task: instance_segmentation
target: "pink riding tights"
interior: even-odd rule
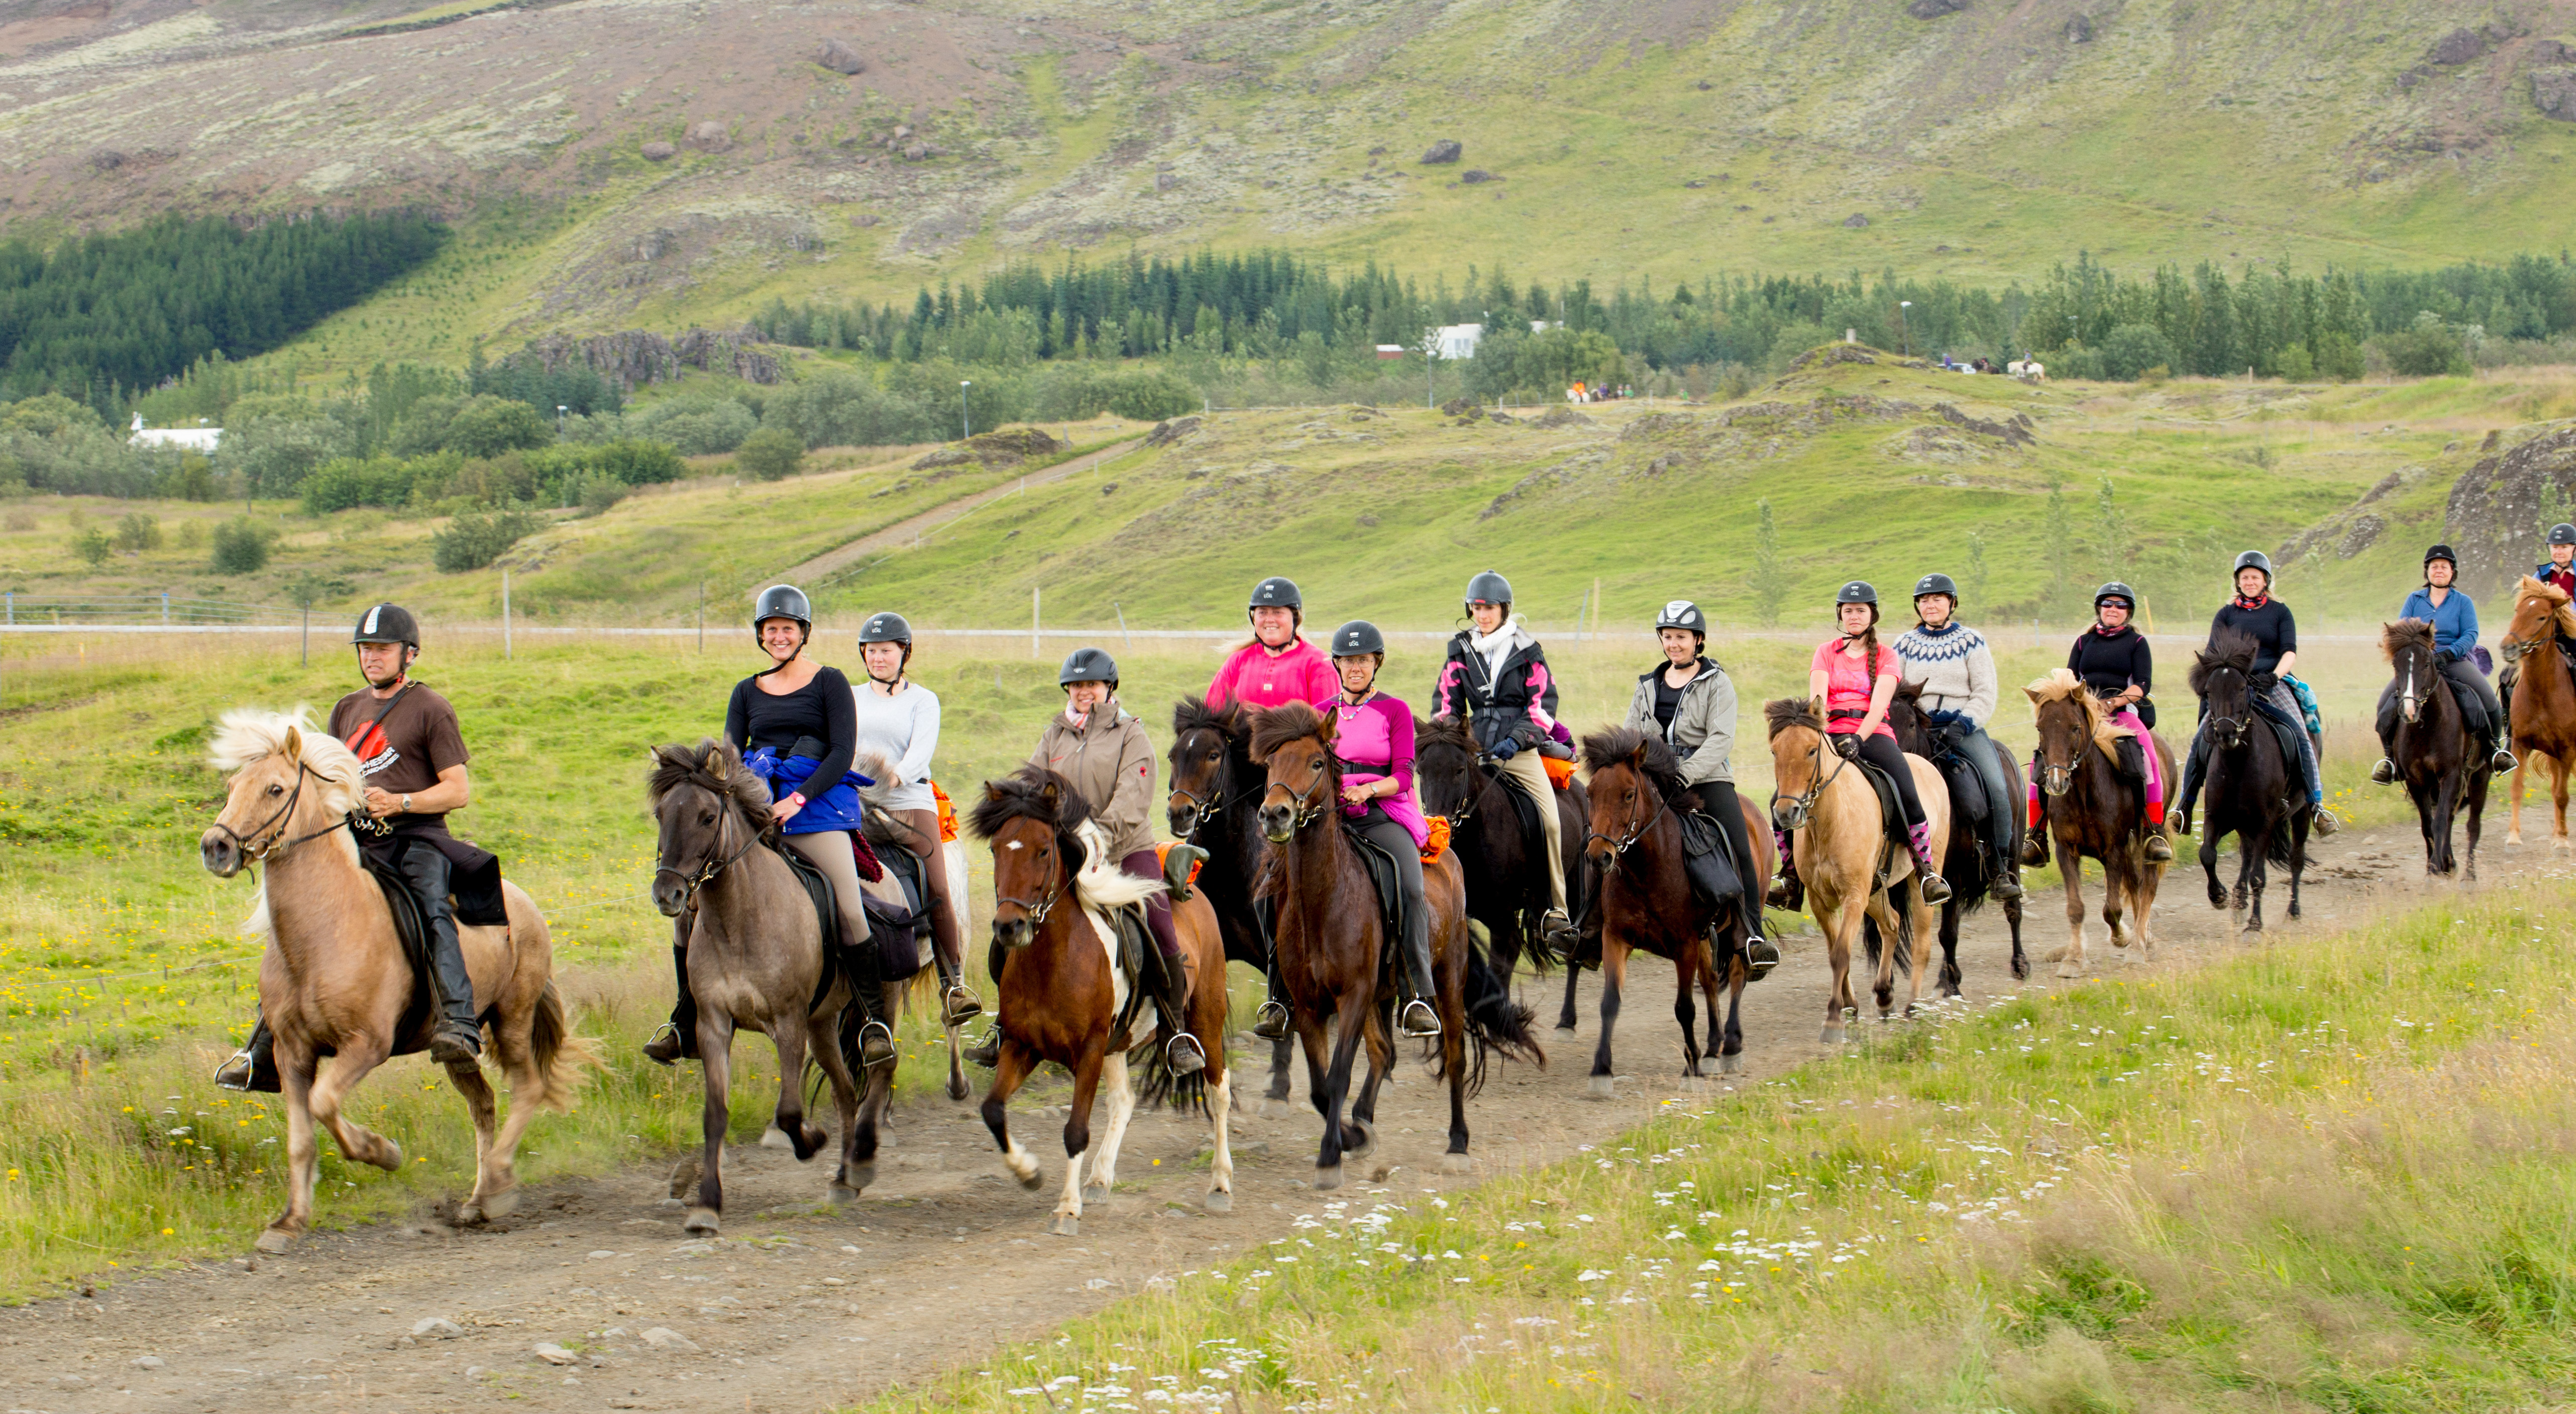
[[[2131,730],[2139,739],[2145,772],[2145,815],[2150,826],[2160,824],[2164,817],[2165,785],[2161,773],[2161,765],[2149,732],[2133,708],[2123,708],[2110,713],[2110,720]],[[2036,829],[2042,826],[2044,811],[2038,759],[2034,756],[2028,784],[2028,816],[2031,828]]]

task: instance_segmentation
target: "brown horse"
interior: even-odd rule
[[[1602,922],[1601,1030],[1590,1083],[1596,1095],[1612,1094],[1612,1035],[1620,1009],[1628,954],[1641,949],[1675,962],[1680,978],[1674,1013],[1681,1028],[1685,1075],[1739,1072],[1742,1046],[1741,999],[1748,977],[1742,908],[1704,902],[1688,882],[1679,812],[1692,807],[1670,747],[1659,738],[1625,727],[1604,730],[1582,740],[1583,760],[1591,774],[1584,851],[1596,877]],[[1770,832],[1740,799],[1755,860],[1738,862],[1744,887],[1759,890],[1772,871]],[[1711,1072],[1695,1035],[1694,983],[1706,998]],[[1718,1014],[1720,973],[1726,981],[1727,1005],[1722,1035]]]
[[[388,1056],[423,1050],[438,1014],[435,1005],[415,1008],[415,975],[380,887],[363,866],[345,822],[362,808],[364,783],[355,754],[305,716],[244,709],[225,713],[211,745],[211,765],[231,775],[224,808],[199,843],[204,868],[227,879],[253,863],[268,865],[247,930],[267,940],[260,975],[261,1010],[272,1032],[288,1120],[288,1206],[259,1236],[262,1252],[285,1252],[310,1224],[317,1171],[316,1121],[331,1133],[345,1159],[398,1171],[404,1160],[398,1147],[343,1115],[346,1096]],[[457,1214],[460,1224],[504,1216],[516,1205],[515,1151],[539,1108],[569,1111],[582,1068],[596,1060],[589,1042],[574,1035],[551,976],[551,938],[546,921],[518,885],[504,881],[507,927],[459,927],[461,946],[494,1058],[510,1080],[511,1111],[495,1130],[495,1095],[477,1064],[449,1065],[447,1075],[468,1104],[476,1136],[476,1182]]]
[[[1846,1039],[1845,1018],[1858,1012],[1850,978],[1852,947],[1865,915],[1879,926],[1871,938],[1876,974],[1874,990],[1882,1019],[1892,1012],[1895,969],[1902,965],[1912,977],[1907,1013],[1920,1001],[1923,951],[1936,922],[1933,910],[1922,899],[1910,850],[1888,837],[1877,794],[1856,762],[1833,752],[1826,739],[1823,702],[1818,699],[1778,699],[1765,704],[1776,791],[1772,816],[1774,827],[1792,832],[1796,875],[1805,882],[1809,908],[1827,939],[1832,982],[1821,1040],[1829,1045]],[[1949,831],[1946,788],[1928,760],[1905,756],[1931,830],[1931,848],[1936,858],[1946,851]]]
[[[2438,664],[2434,626],[2428,621],[2410,618],[2383,625],[2382,648],[2394,675],[2388,692],[2399,710],[2388,750],[2416,808],[2427,855],[2427,874],[2448,875],[2462,866],[2451,845],[2454,815],[2466,806],[2466,877],[2474,882],[2476,853],[2482,830],[2482,816],[2491,780],[2491,758],[2475,746],[2453,686]]]
[[[1255,888],[1267,851],[1256,816],[1265,782],[1250,754],[1250,726],[1241,704],[1211,709],[1201,698],[1185,697],[1175,702],[1166,817],[1176,839],[1210,852],[1190,888],[1207,899],[1219,923],[1228,961],[1242,963],[1267,976],[1269,948],[1254,906]],[[1285,1035],[1271,1043],[1271,1069],[1264,1109],[1284,1119],[1289,1114],[1291,1041]]]
[[[1986,901],[1995,880],[1995,861],[1973,827],[1962,818],[1953,799],[1952,818],[1962,822],[1951,834],[1948,850],[1941,861],[1942,877],[1952,886],[1952,897],[1941,904],[1939,940],[1944,955],[1938,983],[1942,997],[1958,997],[1963,979],[1957,956],[1962,920]],[[1902,751],[1934,761],[1937,747],[1932,724],[1920,708],[1921,683],[1901,684],[1890,704],[1887,721]],[[2010,753],[1994,742],[1998,765],[2006,787],[2011,840],[2019,841],[2025,831],[2026,804],[2022,774]],[[2023,901],[2018,897],[2001,902],[2011,941],[2010,971],[2017,980],[2029,977],[2029,965],[2022,941]]]
[[[2517,587],[2510,624],[2499,646],[2504,657],[2517,668],[2508,708],[2517,763],[2511,783],[2507,845],[2521,844],[2521,816],[2529,757],[2536,752],[2546,757],[2550,773],[2553,808],[2552,848],[2570,849],[2567,815],[2571,763],[2576,763],[2576,679],[2572,679],[2563,654],[2548,651],[2559,636],[2576,636],[2576,605],[2556,586],[2526,575]]]
[[[737,1026],[767,1033],[777,1052],[780,1088],[773,1122],[801,1162],[811,1158],[831,1136],[805,1121],[802,1080],[808,1056],[825,1072],[834,1093],[843,1139],[826,1197],[837,1204],[853,1199],[869,1185],[894,1071],[892,1061],[870,1069],[864,1103],[852,1071],[857,1049],[844,1043],[844,1013],[858,1004],[851,958],[833,956],[810,896],[775,842],[769,787],[729,744],[707,739],[694,746],[668,745],[654,750],[646,800],[660,831],[653,900],[666,917],[690,916],[686,964],[696,1006],[697,1048],[704,1080],[701,1153],[681,1160],[672,1177],[672,1197],[696,1185],[684,1229],[703,1236],[721,1230],[723,1142],[729,1127],[730,1050]],[[880,1017],[892,1017],[900,998],[900,983],[882,984]]]
[[[2112,721],[2107,710],[2076,673],[2062,667],[2024,688],[2033,706],[2039,744],[2037,758],[2040,790],[2051,800],[2043,815],[2066,890],[2069,942],[2057,955],[2059,978],[2081,977],[2087,960],[2081,860],[2100,860],[2105,870],[2103,918],[2115,949],[2135,945],[2135,959],[2146,961],[2151,941],[2150,914],[2167,864],[2145,857],[2147,813],[2143,783],[2121,769],[2115,756],[2120,739],[2132,733]],[[2156,751],[2166,779],[2174,779],[2170,748],[2151,733],[2141,748]]]
[[[1336,719],[1294,702],[1255,716],[1253,755],[1268,771],[1259,819],[1272,851],[1279,894],[1275,937],[1281,981],[1308,1064],[1311,1100],[1326,1122],[1313,1187],[1324,1190],[1340,1186],[1344,1154],[1363,1158],[1375,1148],[1374,1100],[1390,1062],[1394,990],[1382,964],[1389,944],[1372,878],[1340,823],[1340,765],[1332,750]],[[1464,1101],[1470,1088],[1480,1088],[1488,1047],[1544,1063],[1544,1055],[1529,1032],[1530,1010],[1504,999],[1472,1018],[1465,1005],[1470,968],[1490,969],[1475,955],[1466,924],[1462,875],[1454,850],[1423,866],[1440,1032],[1440,1074],[1449,1082],[1451,1121],[1443,1169],[1462,1172],[1469,1167]],[[1370,1068],[1346,1125],[1341,1118],[1355,1055],[1365,1038]],[[1479,978],[1480,996],[1500,989],[1497,978]],[[1339,1028],[1327,1062],[1327,1026]]]
[[[1217,918],[1205,897],[1195,895],[1172,906],[1172,921],[1190,977],[1190,1030],[1207,1058],[1204,1070],[1176,1080],[1167,1070],[1155,1008],[1133,1002],[1129,979],[1116,962],[1117,933],[1108,913],[1141,905],[1164,886],[1122,873],[1084,799],[1059,774],[1031,765],[986,788],[971,814],[972,829],[992,847],[996,896],[993,935],[1002,962],[998,974],[1000,1054],[981,1113],[1015,1179],[1032,1191],[1042,1184],[1039,1165],[1008,1132],[1006,1102],[1038,1065],[1052,1061],[1073,1073],[1074,1092],[1063,1134],[1069,1168],[1049,1232],[1077,1236],[1084,1203],[1105,1203],[1114,1186],[1119,1150],[1138,1098],[1129,1083],[1128,1052],[1141,1045],[1150,1049],[1144,1101],[1199,1106],[1212,1123],[1210,1186],[1202,1202],[1212,1212],[1230,1211],[1232,1166],[1228,1136],[1230,1085],[1223,1042],[1228,1006],[1224,954]],[[1093,1102],[1105,1077],[1110,1101],[1108,1126],[1086,1187],[1082,1179]]]

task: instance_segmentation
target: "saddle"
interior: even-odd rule
[[[1513,784],[1502,780],[1501,774],[1490,762],[1480,768],[1500,786],[1502,794],[1510,801],[1521,832],[1528,858],[1539,863],[1540,878],[1544,880],[1546,840],[1543,823],[1539,814],[1540,802]],[[1569,917],[1580,917],[1586,904],[1575,896],[1581,889],[1579,874],[1567,878]],[[1534,922],[1544,905],[1543,898],[1541,904],[1526,911],[1525,923]],[[1552,779],[1556,791],[1564,789],[1564,783]],[[1553,793],[1545,808],[1555,809]]]
[[[847,975],[865,1008],[870,1006],[874,987],[860,985],[863,981],[874,982],[876,977],[862,977],[859,960],[842,936],[831,880],[798,852],[772,844],[764,844],[780,857],[804,888],[816,913],[821,936],[825,945],[825,957],[811,1005],[819,1005],[837,980]]]
[[[1396,861],[1350,823],[1343,824],[1345,837],[1365,866],[1377,896],[1386,944],[1381,947],[1378,980],[1382,988],[1391,981],[1403,926],[1400,878]]]
[[[1961,739],[1946,732],[1935,733],[1936,753],[1931,759],[1944,778],[1952,800],[1970,820],[1982,824],[1993,817],[1997,803],[1987,800],[1982,778],[1966,755]]]
[[[1743,894],[1742,863],[1732,859],[1729,837],[1716,821],[1697,811],[1682,811],[1675,813],[1683,836],[1685,871],[1695,891],[1709,903],[1723,907]]]
[[[1911,858],[1910,847],[1901,801],[1891,776],[1862,757],[1850,757],[1850,764],[1860,769],[1877,796],[1882,820],[1882,844],[1874,874],[1873,888],[1884,890],[1891,876],[1891,867],[1897,858]]]
[[[2271,705],[2258,697],[2251,699],[2253,715],[2272,730],[2281,750],[2289,778],[2303,800],[2307,789],[2319,784],[2308,779],[2304,764],[2303,747],[2305,735],[2301,724],[2281,717]]]

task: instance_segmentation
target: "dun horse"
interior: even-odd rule
[[[1661,739],[1627,728],[1612,728],[1583,739],[1591,812],[1583,848],[1595,874],[1602,929],[1601,1031],[1590,1082],[1595,1095],[1612,1094],[1612,1035],[1621,1006],[1628,954],[1640,949],[1675,962],[1680,976],[1674,1012],[1681,1031],[1685,1075],[1739,1072],[1742,1047],[1741,998],[1749,978],[1741,907],[1703,902],[1688,880],[1679,812],[1691,808],[1672,751]],[[1737,862],[1743,887],[1759,890],[1772,871],[1769,833],[1746,805],[1746,827],[1756,858]],[[1708,1064],[1696,1040],[1693,988],[1697,984],[1707,1004]],[[1721,1035],[1718,992],[1721,975],[1727,991],[1726,1017]]]
[[[2146,961],[2151,941],[2150,916],[2166,865],[2145,857],[2147,816],[2144,783],[2121,770],[2115,753],[2128,731],[2116,724],[2074,671],[2061,668],[2027,686],[2037,728],[2039,788],[2048,801],[2043,814],[2066,891],[2069,942],[2057,955],[2059,978],[2081,977],[2087,960],[2081,861],[2087,857],[2101,862],[2105,872],[2103,918],[2115,949],[2135,945],[2135,959]],[[2170,748],[2151,734],[2139,747],[2156,752],[2165,780],[2174,778]]]
[[[1952,817],[1955,823],[1942,864],[1943,878],[1952,886],[1952,897],[1941,905],[1939,939],[1944,958],[1938,982],[1942,997],[1959,996],[1963,975],[1956,959],[1962,919],[1988,900],[1995,877],[1993,857],[1979,839],[1973,823],[1961,817],[1953,801]],[[1890,705],[1887,720],[1904,752],[1930,760],[1935,752],[1932,730],[1919,705],[1922,684],[1901,685]],[[1998,764],[2006,786],[2012,840],[2019,841],[2026,830],[2024,784],[2019,767],[2008,753],[1999,753]],[[2021,937],[2023,903],[2018,897],[2001,903],[2012,943],[2010,970],[2016,979],[2028,978],[2030,968]]]
[[[1267,852],[1256,815],[1265,783],[1250,754],[1250,725],[1240,704],[1213,710],[1200,698],[1183,697],[1175,704],[1173,744],[1168,753],[1170,790],[1167,799],[1167,820],[1176,839],[1210,852],[1191,888],[1212,906],[1224,940],[1226,958],[1267,975],[1270,949],[1254,907],[1255,887]],[[1271,1043],[1271,1069],[1265,1103],[1277,1106],[1279,1118],[1289,1113],[1291,1040],[1284,1036]]]
[[[872,1182],[879,1127],[893,1086],[893,1061],[869,1069],[864,1103],[853,1070],[858,1047],[845,1044],[844,1012],[858,1004],[852,953],[829,945],[811,897],[773,840],[769,789],[729,744],[706,741],[656,748],[646,797],[660,833],[652,896],[665,917],[690,917],[686,959],[704,1081],[701,1154],[681,1161],[671,1180],[674,1199],[695,1179],[695,1197],[683,1227],[696,1235],[720,1231],[723,1142],[729,1126],[730,1051],[737,1026],[766,1033],[776,1048],[781,1086],[773,1120],[800,1162],[811,1158],[831,1137],[805,1120],[802,1079],[809,1055],[831,1082],[843,1138],[827,1196],[836,1203],[852,1200]],[[881,984],[882,1016],[892,1016],[900,997],[900,984]]]
[[[1334,721],[1302,703],[1259,712],[1254,724],[1254,756],[1268,771],[1260,818],[1275,861],[1279,898],[1275,936],[1282,983],[1308,1064],[1311,1099],[1326,1123],[1313,1187],[1338,1188],[1345,1154],[1363,1158],[1375,1148],[1374,1097],[1392,1058],[1393,989],[1385,966],[1391,946],[1371,876],[1340,822],[1340,764],[1332,753]],[[1530,1011],[1505,1000],[1488,1009],[1495,1023],[1469,1015],[1465,1003],[1469,969],[1488,966],[1472,952],[1456,849],[1423,867],[1440,1023],[1440,1073],[1449,1085],[1451,1120],[1443,1169],[1463,1172],[1469,1165],[1464,1099],[1481,1081],[1488,1047],[1544,1064],[1544,1055],[1529,1032]],[[1365,1038],[1370,1068],[1346,1125],[1341,1116],[1357,1051]],[[1479,994],[1502,985],[1491,977],[1480,979]],[[1327,1027],[1338,1028],[1327,1060]]]
[[[384,894],[362,863],[345,821],[362,808],[363,780],[356,756],[304,716],[244,709],[223,716],[209,753],[215,769],[231,774],[224,808],[199,843],[204,868],[225,879],[256,863],[268,865],[247,931],[267,939],[260,975],[260,1008],[272,1031],[288,1122],[288,1206],[257,1239],[262,1252],[283,1253],[310,1225],[317,1168],[316,1123],[329,1131],[346,1159],[398,1171],[404,1160],[398,1147],[343,1115],[347,1095],[390,1056],[424,1050],[438,1010],[424,1002]],[[476,1135],[476,1185],[457,1213],[462,1224],[503,1216],[516,1205],[515,1151],[539,1108],[570,1109],[580,1070],[594,1059],[589,1044],[574,1035],[552,977],[548,924],[522,889],[504,880],[507,927],[459,927],[460,942],[493,1055],[510,1080],[511,1112],[495,1130],[495,1093],[474,1063],[447,1067],[448,1077],[467,1101]]]
[[[2199,652],[2188,680],[2192,691],[2207,702],[2202,728],[2210,737],[2205,782],[2207,809],[2199,851],[2213,908],[2231,908],[2231,898],[2217,880],[2218,839],[2231,832],[2238,836],[2240,863],[2231,910],[2242,917],[2245,932],[2262,932],[2261,896],[2267,882],[2266,861],[2286,865],[2290,880],[2289,918],[2298,919],[2305,845],[2313,814],[2275,727],[2253,707],[2249,678],[2258,645],[2251,635],[2229,629],[2218,634],[2215,647]]]
[[[2448,875],[2461,867],[2452,845],[2453,818],[2465,806],[2467,814],[2466,877],[2474,882],[2483,811],[2491,781],[2489,756],[2474,747],[2452,685],[2437,664],[2433,624],[2412,618],[2383,626],[2382,649],[2393,670],[2391,689],[2400,710],[2390,752],[2415,806],[2427,854],[2427,874]]]
[[[2567,815],[2571,763],[2576,763],[2576,686],[2563,653],[2550,651],[2557,637],[2576,637],[2576,607],[2564,590],[2529,576],[2518,584],[2510,625],[2499,647],[2508,661],[2520,664],[2508,708],[2514,737],[2512,747],[2519,760],[2512,779],[2507,844],[2519,846],[2526,771],[2535,752],[2547,757],[2553,805],[2552,848],[2570,849]]]
[[[1039,1165],[1008,1132],[1006,1101],[1042,1063],[1057,1063],[1073,1073],[1074,1091],[1062,1137],[1069,1165],[1049,1232],[1077,1236],[1084,1203],[1105,1203],[1114,1186],[1120,1147],[1138,1098],[1129,1081],[1128,1052],[1149,1046],[1144,1102],[1198,1105],[1212,1124],[1210,1186],[1202,1202],[1212,1213],[1231,1210],[1230,1083],[1223,1043],[1228,1004],[1224,954],[1217,917],[1205,898],[1196,895],[1173,906],[1172,920],[1190,979],[1190,1030],[1208,1059],[1202,1071],[1177,1079],[1167,1071],[1155,1008],[1135,994],[1117,959],[1119,934],[1107,914],[1144,903],[1164,886],[1121,873],[1085,801],[1061,776],[1033,765],[986,787],[972,814],[972,828],[993,850],[1000,1056],[981,1113],[1015,1179],[1032,1191],[1043,1183]],[[1091,1112],[1104,1078],[1111,1098],[1107,1131],[1083,1183]]]
[[[1765,705],[1776,792],[1772,815],[1775,827],[1793,832],[1795,871],[1806,884],[1810,910],[1826,936],[1833,979],[1820,1039],[1830,1045],[1846,1039],[1845,1018],[1858,1010],[1849,975],[1852,947],[1866,915],[1879,929],[1870,939],[1876,971],[1874,990],[1882,1019],[1892,1012],[1895,969],[1902,965],[1912,977],[1908,1015],[1919,1001],[1922,981],[1921,953],[1934,925],[1934,912],[1922,899],[1910,852],[1901,840],[1891,840],[1877,794],[1857,761],[1837,755],[1827,743],[1821,700],[1780,698]],[[1906,759],[1930,827],[1934,857],[1947,853],[1949,828],[1946,790],[1931,763],[1910,755]]]

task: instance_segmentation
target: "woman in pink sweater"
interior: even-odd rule
[[[1302,601],[1297,585],[1283,577],[1271,577],[1257,584],[1246,607],[1254,638],[1230,654],[1211,681],[1206,696],[1208,707],[1220,709],[1237,702],[1254,711],[1294,702],[1310,704],[1332,696],[1339,688],[1339,680],[1324,653],[1301,637]]]

